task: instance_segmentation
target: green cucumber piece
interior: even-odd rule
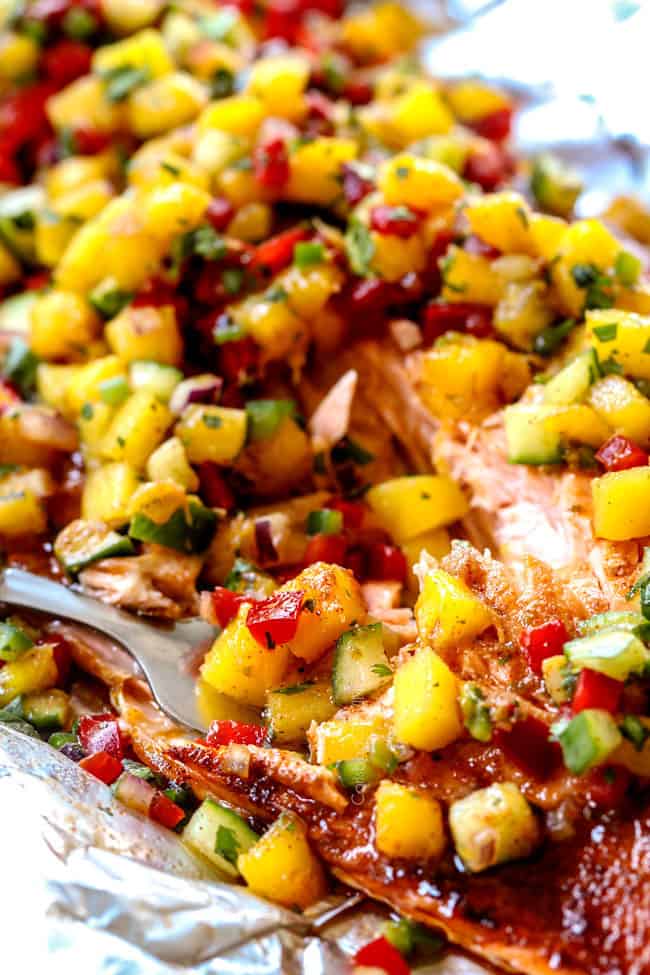
[[[68,695],[62,690],[55,688],[51,690],[29,694],[23,697],[23,711],[25,719],[32,725],[40,731],[48,731],[52,732],[59,731],[65,727],[70,711]]]
[[[530,185],[531,191],[540,207],[556,215],[565,217],[570,214],[576,201],[582,190],[582,180],[577,172],[556,156],[549,154],[544,154],[536,159],[533,166]]]
[[[332,672],[332,685],[334,701],[337,705],[343,705],[364,697],[380,688],[392,674],[384,648],[383,637],[383,627],[380,622],[354,628],[344,633],[337,641]]]
[[[131,555],[135,552],[131,540],[126,536],[92,522],[80,520],[70,524],[56,539],[54,545],[54,552],[61,565],[70,576],[74,577],[87,566],[99,560],[106,558]]]
[[[0,330],[25,337],[29,336],[31,329],[31,314],[32,308],[38,297],[38,291],[26,291],[8,298],[0,304]]]
[[[631,611],[607,611],[593,616],[578,623],[578,629],[582,637],[589,636],[605,630],[617,630],[631,633],[638,637],[645,642],[650,638],[650,622],[641,614]]]
[[[570,641],[564,645],[564,653],[574,669],[588,668],[620,681],[625,681],[631,674],[642,675],[650,661],[650,652],[635,634],[624,630],[608,630]]]
[[[11,342],[2,367],[4,377],[18,387],[22,395],[26,398],[33,390],[36,383],[36,372],[39,361],[25,341],[20,337],[16,336]]]
[[[129,526],[129,536],[136,540],[158,544],[179,551],[189,553],[198,553],[204,551],[209,545],[215,533],[217,522],[217,514],[211,509],[191,500],[187,509],[182,507],[177,509],[165,523],[158,524],[140,511],[134,515]]]
[[[79,745],[79,740],[77,735],[71,732],[65,732],[57,731],[50,735],[48,739],[48,744],[52,747],[58,750],[70,744]]]
[[[99,282],[87,296],[90,303],[103,318],[110,319],[116,316],[131,300],[132,294],[120,288],[116,280],[112,278],[106,278]]]
[[[556,405],[571,405],[583,401],[587,395],[590,387],[600,375],[597,357],[594,349],[589,349],[578,356],[551,379],[544,387],[544,401]]]
[[[43,208],[46,199],[43,187],[36,185],[31,185],[9,192],[0,197],[0,237],[16,257],[20,260],[31,262],[35,261],[35,239],[36,213]]]
[[[538,406],[526,404],[517,404],[505,408],[504,417],[509,462],[533,465],[554,464],[562,462],[561,438],[559,433],[548,429],[546,421],[555,408],[550,406]]]
[[[622,742],[622,736],[612,716],[606,711],[595,709],[585,709],[568,722],[553,726],[552,730],[562,749],[565,766],[575,775],[579,775],[605,762],[608,757]]]
[[[168,403],[173,391],[183,378],[182,372],[174,367],[153,361],[138,360],[131,364],[129,377],[132,390],[144,389],[156,396],[161,402]]]
[[[370,784],[378,781],[381,776],[381,771],[367,759],[361,758],[355,758],[338,761],[335,765],[341,784],[346,788],[353,788]]]
[[[483,692],[479,685],[471,682],[465,682],[462,688],[460,703],[464,724],[472,737],[479,741],[486,742],[490,740],[492,735],[492,725],[489,707],[485,701]]]
[[[340,511],[333,509],[318,509],[308,513],[306,521],[306,531],[307,535],[324,534],[337,534],[341,532],[343,528],[343,517]]]
[[[247,441],[252,442],[268,439],[273,436],[285,418],[296,416],[296,405],[294,401],[288,400],[258,399],[260,400],[249,400],[246,404],[246,410],[248,423],[247,432]]]
[[[14,661],[24,653],[33,647],[33,642],[29,635],[21,628],[14,624],[9,622],[2,622],[0,625],[0,660],[7,662]]]
[[[119,406],[129,397],[131,390],[126,376],[115,376],[99,384],[99,391],[102,402],[112,406]]]
[[[192,816],[182,832],[183,839],[190,847],[199,852],[228,876],[236,877],[240,874],[236,865],[238,856],[247,851],[256,843],[259,837],[239,814],[212,799],[206,799]]]

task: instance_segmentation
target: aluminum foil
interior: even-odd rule
[[[350,958],[358,946],[376,936],[386,913],[360,897],[335,898],[301,916],[258,900],[243,888],[215,880],[214,871],[190,853],[174,835],[116,802],[109,789],[43,743],[0,725],[0,861],[4,878],[0,884],[0,925],[3,960],[28,975],[44,970],[50,975],[286,975],[337,975],[351,970]],[[581,215],[600,212],[617,192],[650,196],[650,120],[641,110],[638,94],[648,89],[650,62],[642,46],[650,33],[650,4],[625,0],[412,0],[419,13],[429,15],[437,30],[454,28],[425,43],[422,56],[433,75],[450,78],[471,74],[501,83],[514,93],[522,106],[515,136],[518,150],[530,155],[549,149],[582,168],[588,189],[578,202]],[[420,971],[424,975],[481,975],[486,969],[461,955],[450,952]]]

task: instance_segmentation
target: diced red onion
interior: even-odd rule
[[[115,796],[132,809],[147,815],[156,790],[147,780],[128,772],[123,772],[115,788]]]
[[[258,560],[259,564],[267,564],[277,562],[278,558],[278,554],[272,536],[272,524],[270,519],[256,519],[255,524],[255,537]]]
[[[222,388],[223,382],[221,378],[212,374],[203,374],[182,381],[174,390],[171,396],[169,404],[171,411],[176,414],[180,414],[190,403],[215,403],[218,399]]]

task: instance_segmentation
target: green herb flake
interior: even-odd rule
[[[130,93],[147,82],[150,76],[147,68],[122,65],[105,72],[102,76],[106,86],[105,93],[108,100],[115,103],[125,100]]]
[[[232,95],[235,89],[235,75],[225,67],[219,67],[212,76],[209,83],[210,93],[212,99],[220,99]]]
[[[94,413],[93,407],[91,403],[84,403],[81,409],[80,414],[83,420],[88,421],[92,420]]]
[[[233,296],[238,294],[243,287],[245,275],[243,270],[235,268],[224,270],[222,274],[222,284],[227,294]]]
[[[642,751],[646,740],[650,735],[650,731],[641,721],[636,715],[626,715],[620,725],[619,729],[624,738],[630,741],[638,752]]]
[[[202,416],[202,421],[207,428],[212,429],[219,429],[222,425],[222,421],[220,417],[211,413],[207,413]]]
[[[616,339],[618,332],[618,323],[613,322],[594,327],[593,330],[594,335],[602,342],[609,342]]]
[[[223,259],[227,254],[228,248],[224,239],[209,225],[204,225],[191,232],[192,250],[193,253],[211,261],[217,261]]]
[[[373,665],[371,669],[374,674],[380,677],[388,677],[392,676],[393,672],[391,668],[387,665],[382,663],[378,663]]]
[[[288,291],[281,285],[272,285],[264,294],[264,299],[269,302],[274,303],[285,302],[288,298]]]
[[[524,228],[528,229],[529,225],[529,219],[528,215],[523,207],[520,206],[516,208],[515,212],[517,216],[523,224]]]
[[[161,169],[167,172],[174,177],[179,177],[181,172],[180,168],[168,162],[163,160],[160,164]]]
[[[276,689],[275,693],[287,696],[291,696],[299,694],[315,686],[316,682],[313,680],[309,680],[304,682]]]
[[[375,254],[376,248],[369,229],[359,220],[355,218],[350,221],[348,229],[345,235],[345,247],[351,269],[357,274],[363,276],[368,276],[370,272],[370,265]]]
[[[217,831],[215,845],[215,852],[221,856],[228,862],[234,865],[236,864],[240,846],[239,842],[234,831],[227,827],[220,825]]]

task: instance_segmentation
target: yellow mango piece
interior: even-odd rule
[[[72,238],[79,228],[79,220],[73,217],[64,217],[48,210],[40,212],[37,216],[34,241],[37,261],[48,267],[56,267]]]
[[[554,313],[547,300],[547,286],[541,281],[535,280],[526,282],[511,281],[506,284],[501,298],[495,309],[493,321],[496,330],[519,349],[530,350],[535,336],[553,323]]]
[[[45,511],[38,498],[30,491],[26,490],[4,494],[5,487],[0,482],[0,536],[11,537],[24,535],[41,534],[46,530],[47,522]]]
[[[615,309],[589,311],[586,313],[587,337],[593,346],[600,360],[605,361],[610,358],[621,365],[625,373],[635,378],[650,379],[650,355],[645,350],[650,340],[650,317]]]
[[[622,309],[644,315],[650,315],[650,283],[642,281],[630,288],[621,289],[615,300],[615,308]]]
[[[417,42],[423,30],[423,25],[408,9],[393,0],[385,0],[353,11],[343,18],[341,32],[343,46],[354,55],[355,59],[365,63],[388,60],[400,51],[407,51]]]
[[[610,436],[611,430],[607,423],[592,409],[588,406],[583,404],[577,404],[566,407],[551,408],[547,417],[545,424],[549,431],[559,434],[562,440],[587,444],[595,448],[600,447]]]
[[[243,603],[237,615],[219,635],[205,657],[201,670],[202,679],[216,690],[246,704],[261,707],[265,704],[267,691],[279,685],[287,669],[290,654],[285,645],[278,645],[272,650],[262,646],[251,634],[246,624],[250,604]]]
[[[589,392],[587,401],[612,430],[633,440],[644,447],[650,446],[650,401],[630,382],[621,376],[613,374],[595,382]]]
[[[409,591],[415,593],[419,592],[419,583],[413,571],[415,564],[419,562],[423,551],[438,559],[448,554],[451,548],[451,543],[449,532],[444,528],[438,528],[421,534],[411,539],[402,542],[400,546],[407,560],[409,571]]]
[[[478,872],[500,863],[528,856],[536,847],[540,839],[539,825],[530,805],[514,783],[503,782],[478,790],[451,804],[449,812],[449,822],[456,849],[467,869],[473,872]]]
[[[593,517],[594,533],[597,537],[617,541],[643,537],[650,534],[650,465],[616,472],[611,472],[592,480]]]
[[[394,99],[388,110],[389,114],[390,143],[398,149],[432,135],[446,134],[452,128],[454,121],[453,115],[438,92],[431,83],[424,81],[416,81],[405,93]]]
[[[459,177],[447,166],[437,161],[405,153],[390,158],[380,166],[378,177],[378,186],[388,206],[404,205],[428,211],[447,208],[463,195],[463,185]]]
[[[151,191],[142,193],[138,199],[137,206],[145,232],[152,234],[155,238],[168,242],[175,236],[192,229],[200,223],[211,200],[210,194],[193,184],[177,181],[170,184],[154,187]]]
[[[183,344],[174,308],[170,306],[155,307],[151,306],[133,307],[127,306],[105,326],[105,337],[111,349],[123,363],[145,360],[154,361],[169,365],[180,365],[183,355]]]
[[[0,285],[5,285],[13,283],[19,280],[21,276],[21,266],[4,244],[0,243]]]
[[[237,462],[237,469],[252,480],[256,487],[256,492],[266,497],[278,495],[286,495],[290,488],[310,476],[313,463],[313,454],[310,439],[301,427],[291,418],[285,418],[270,437],[252,442],[245,449]]]
[[[224,464],[233,461],[241,451],[245,443],[247,428],[247,419],[246,412],[242,410],[209,405],[192,404],[185,409],[173,431],[185,448],[188,459],[192,464],[207,461]]]
[[[131,497],[140,484],[135,470],[128,463],[117,462],[102,466],[87,474],[82,494],[81,510],[82,518],[86,520],[103,522],[112,528],[121,528],[129,522],[128,510]]]
[[[107,180],[99,179],[97,180],[89,181],[80,186],[59,195],[54,203],[54,213],[80,221],[86,221],[99,213],[114,195],[113,185]]]
[[[462,735],[463,727],[458,700],[459,688],[457,679],[442,658],[426,646],[420,649],[397,669],[394,680],[394,733],[397,740],[418,749],[433,751],[443,748]]]
[[[83,404],[77,420],[82,450],[85,462],[90,465],[101,459],[103,454],[104,438],[109,428],[115,412],[114,407],[102,402]]]
[[[169,519],[178,509],[186,506],[187,498],[185,490],[175,482],[170,480],[147,482],[140,485],[131,497],[128,510],[131,518],[138,513],[144,515],[156,524],[160,525],[166,523]]]
[[[0,671],[0,707],[4,707],[12,700],[20,695],[46,690],[54,686],[59,678],[59,671],[55,660],[53,647],[47,644],[35,647],[22,655],[17,660],[7,663]]]
[[[310,66],[308,58],[298,53],[285,53],[261,58],[253,63],[249,76],[248,91],[260,100],[264,107],[265,114],[297,121],[304,115],[306,108],[303,97],[310,73]]]
[[[88,363],[75,369],[69,378],[65,392],[65,399],[66,411],[75,416],[80,412],[85,403],[93,403],[101,398],[100,384],[108,380],[125,374],[124,364],[117,355],[109,355],[92,360]]]
[[[470,640],[479,635],[494,623],[493,614],[485,603],[461,580],[440,569],[431,569],[424,578],[422,589],[415,605],[415,615],[419,633],[422,638],[433,643],[436,648],[445,649],[463,641]]]
[[[191,160],[187,159],[165,145],[154,146],[155,152],[150,148],[153,144],[163,140],[149,140],[140,151],[130,158],[128,172],[128,181],[130,185],[147,190],[159,186],[177,182],[188,183],[206,191],[209,187],[209,178],[207,173]]]
[[[151,28],[145,28],[120,41],[100,47],[93,53],[92,68],[94,73],[101,76],[121,68],[135,68],[145,70],[150,78],[159,78],[174,71],[174,64],[167,50],[162,36],[159,31]]]
[[[284,812],[264,835],[246,853],[240,854],[237,860],[237,867],[252,892],[284,906],[305,908],[325,895],[327,888],[324,872],[320,862],[309,846],[306,827],[298,817],[291,813]]]
[[[325,306],[330,297],[341,289],[343,282],[343,276],[340,270],[332,264],[324,264],[300,269],[296,264],[279,276],[277,280],[287,292],[289,305],[294,312],[302,318],[308,320],[317,315]]]
[[[357,715],[352,712],[347,719],[334,719],[321,722],[309,731],[311,761],[321,765],[328,766],[337,762],[366,756],[376,738],[384,740],[388,737],[390,730],[387,717],[380,712],[369,715]]]
[[[538,214],[533,212],[529,216],[529,233],[533,254],[542,258],[544,262],[549,263],[559,251],[560,245],[567,227],[566,221],[554,216]]]
[[[530,209],[526,201],[520,194],[510,191],[502,191],[483,195],[470,202],[464,211],[466,217],[473,232],[488,244],[507,254],[514,253],[534,253],[534,247],[530,235]]]
[[[577,286],[573,276],[573,269],[580,265],[593,265],[601,271],[606,271],[611,268],[621,247],[617,240],[600,220],[591,219],[578,221],[568,226],[561,239],[559,249],[550,267],[551,279],[560,309],[566,314],[578,317],[582,312],[585,304],[586,290]]]
[[[456,302],[472,302],[493,306],[497,305],[503,296],[506,283],[503,276],[492,266],[492,262],[482,255],[470,253],[454,245],[449,248],[445,257],[440,260],[443,282],[441,297],[443,301]]]
[[[234,208],[238,209],[271,197],[270,193],[260,186],[252,170],[247,170],[232,166],[224,169],[216,175],[216,186],[220,193],[227,198]]]
[[[352,139],[329,137],[318,137],[312,141],[298,146],[292,152],[290,158],[290,178],[284,194],[287,199],[297,202],[328,206],[340,197],[341,191],[340,177],[343,164],[354,159],[358,152],[357,143]]]
[[[398,544],[432,530],[452,523],[465,515],[469,506],[460,488],[452,479],[444,475],[416,475],[391,479],[372,487],[364,497],[381,525]]]
[[[214,129],[232,135],[252,138],[256,133],[265,115],[264,105],[258,98],[248,94],[238,94],[212,102],[204,109],[199,118],[198,123],[199,135]]]
[[[303,591],[304,601],[295,636],[284,645],[295,655],[310,662],[321,657],[350,626],[365,615],[365,605],[359,584],[350,571],[337,565],[318,562],[309,566],[280,588],[284,591]]]
[[[378,276],[390,282],[398,281],[408,273],[421,271],[425,267],[427,260],[427,247],[422,237],[418,233],[405,240],[394,235],[370,232],[374,247],[374,252],[370,267]]]
[[[447,91],[447,98],[455,115],[463,122],[471,122],[479,120],[500,110],[510,107],[510,101],[506,94],[498,89],[473,79],[468,79],[452,84]]]
[[[173,416],[166,406],[159,401],[155,395],[145,390],[136,390],[117,410],[102,441],[101,454],[108,460],[125,461],[136,469],[143,468],[149,456],[161,442]]]
[[[446,845],[446,837],[441,806],[439,802],[422,792],[384,779],[378,786],[375,801],[375,843],[378,851],[389,857],[414,859],[418,860],[436,858],[442,854]]]
[[[78,360],[85,358],[88,345],[99,332],[100,324],[98,317],[87,302],[80,296],[73,292],[55,289],[38,297],[32,308],[30,342],[35,355],[45,359],[60,359],[64,358]]]
[[[104,82],[94,75],[87,75],[74,81],[48,99],[46,106],[47,115],[54,128],[60,130],[68,128],[72,129],[86,127],[104,133],[116,132],[123,127],[125,109],[122,104],[109,101],[106,97]]]
[[[103,17],[106,21],[112,33],[119,36],[132,34],[154,23],[157,19],[163,6],[162,0],[100,0],[100,8]]]
[[[163,442],[148,458],[146,470],[149,478],[156,481],[167,480],[172,480],[189,492],[196,492],[199,487],[199,479],[189,464],[186,452],[181,440],[177,437],[171,437]]]
[[[208,94],[204,85],[186,72],[177,71],[166,75],[135,89],[129,96],[127,106],[129,128],[140,138],[146,139],[190,122],[195,119],[208,101]]]
[[[235,306],[231,306],[230,313],[234,321],[242,325],[245,330],[264,350],[266,359],[280,359],[284,357],[294,359],[303,355],[308,336],[307,325],[293,310],[287,299],[287,295],[284,289],[272,287],[266,292],[254,295]]]
[[[29,36],[8,30],[3,30],[0,36],[0,82],[9,82],[23,79],[31,73],[37,64],[40,53],[39,45]]]
[[[110,179],[118,173],[118,167],[116,158],[112,150],[107,150],[94,156],[71,156],[48,168],[44,176],[44,183],[48,197],[54,202],[60,196],[80,187],[87,183],[103,179]]]
[[[273,223],[273,211],[267,203],[251,201],[242,206],[237,212],[228,226],[227,231],[228,236],[234,237],[244,241],[253,243],[261,241],[270,236]]]
[[[39,399],[46,404],[67,416],[75,417],[78,410],[70,411],[67,402],[67,396],[69,385],[83,367],[74,365],[58,365],[46,363],[38,363],[36,375],[36,388]]]

